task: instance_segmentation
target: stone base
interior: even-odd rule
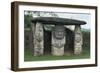
[[[82,47],[81,46],[77,46],[76,48],[75,46],[74,53],[76,55],[77,55],[81,54],[82,50]]]
[[[53,49],[52,47],[52,55],[59,56],[65,55],[64,54],[64,47],[62,48],[58,48],[54,47]]]
[[[34,56],[38,56],[43,55],[43,49],[41,48],[35,48],[34,51]]]

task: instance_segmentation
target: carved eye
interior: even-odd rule
[[[59,39],[63,38],[64,36],[64,35],[63,31],[56,31],[55,33],[55,37]]]
[[[58,34],[57,32],[58,36],[63,35],[63,32],[58,32]]]
[[[63,36],[63,32],[62,31],[58,31],[57,33],[56,31],[56,34],[59,38],[59,36]]]

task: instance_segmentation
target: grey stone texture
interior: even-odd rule
[[[64,55],[64,51],[65,39],[65,32],[64,27],[60,25],[61,26],[57,25],[59,26],[55,26],[54,30],[52,32],[52,55],[59,56],[60,56]]]
[[[74,41],[74,54],[78,55],[79,54],[82,52],[82,46],[83,42],[82,37],[81,26],[79,25],[75,25],[75,34],[74,38],[75,36]]]
[[[43,33],[44,33],[43,30],[43,25],[40,23],[38,22],[36,23],[35,32],[33,30],[34,34],[33,36],[34,40],[33,42],[34,46],[34,56],[44,55],[43,54],[44,46],[43,42],[44,44],[43,38],[44,40]]]

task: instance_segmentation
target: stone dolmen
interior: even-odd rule
[[[65,18],[51,17],[35,17],[37,18],[33,18],[32,21],[32,26],[33,38],[34,52],[34,56],[36,56],[43,55],[44,53],[44,44],[45,46],[44,42],[44,38],[45,40],[44,35],[44,25],[55,25],[55,26],[51,32],[51,54],[56,56],[60,56],[64,55],[64,47],[65,47],[67,42],[65,41],[66,39],[66,35],[67,33],[65,31],[66,27],[65,29],[65,24],[66,26],[69,25],[73,25],[75,26],[74,33],[74,37],[73,42],[74,40],[73,44],[74,43],[73,47],[74,45],[74,54],[78,55],[79,54],[82,52],[82,46],[83,42],[82,38],[81,25],[87,24],[85,23],[87,22],[78,20]]]

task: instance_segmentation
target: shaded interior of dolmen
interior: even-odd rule
[[[67,28],[65,29],[66,33],[65,38],[66,36],[66,42],[64,48],[64,54],[67,55],[73,54],[74,50],[74,32],[70,30]],[[52,46],[51,48],[51,44],[52,40],[51,42],[52,36],[50,35],[52,35],[51,31],[48,31],[44,29],[44,53],[45,55],[50,54],[51,54],[51,50]]]

